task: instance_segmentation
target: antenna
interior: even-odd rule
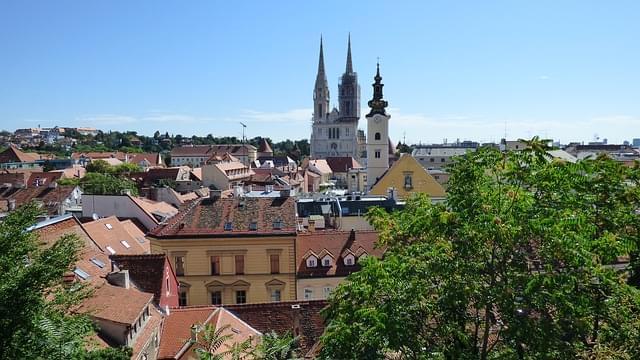
[[[241,122],[239,122],[242,126],[242,140],[243,154],[245,158],[246,164],[244,164],[248,166],[249,164],[248,158],[245,157],[247,157],[245,143],[245,130],[247,126],[247,125]]]

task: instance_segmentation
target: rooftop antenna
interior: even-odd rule
[[[243,157],[246,159],[242,159],[247,163],[245,165],[249,166],[248,165],[248,160],[246,152],[245,139],[245,130],[247,126],[247,125],[241,122],[239,122],[242,126],[242,137]]]

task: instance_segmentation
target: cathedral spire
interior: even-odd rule
[[[350,74],[353,73],[352,59],[351,52],[351,47],[350,34],[349,32],[348,41],[348,51],[347,55],[346,68],[345,72],[346,74]]]
[[[316,87],[317,89],[318,85],[323,85],[327,83],[324,64],[323,47],[323,42],[322,35],[320,41],[320,46],[319,59],[317,76],[316,81]]]
[[[374,82],[372,85],[374,89],[372,101],[371,99],[368,104],[371,109],[370,113],[366,116],[372,116],[376,114],[387,115],[385,110],[389,102],[383,100],[383,88],[384,84],[381,83],[382,78],[380,75],[379,63],[377,63],[377,69],[376,74],[374,78]]]

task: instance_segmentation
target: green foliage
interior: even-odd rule
[[[299,347],[298,343],[299,339],[288,332],[283,335],[279,335],[273,331],[262,335],[261,342],[260,341],[253,354],[255,360],[281,360],[298,359],[299,357],[297,353]]]
[[[617,256],[636,252],[640,243],[640,193],[638,168],[629,168],[604,157],[575,164],[551,159],[546,154],[544,141],[533,138],[527,151],[502,153],[494,149],[483,149],[463,156],[451,166],[446,204],[434,204],[422,195],[409,200],[404,211],[388,213],[379,209],[369,212],[370,220],[380,233],[381,245],[388,246],[384,260],[369,258],[361,261],[362,270],[352,275],[332,293],[328,309],[324,313],[329,323],[322,338],[322,357],[327,358],[356,359],[381,359],[387,357],[414,359],[489,359],[628,358],[640,353],[640,291],[626,283],[625,274],[610,266]]]
[[[0,224],[0,300],[0,359],[83,359],[86,354],[84,340],[94,330],[90,321],[85,315],[70,314],[69,310],[90,293],[82,285],[62,286],[61,282],[63,274],[71,269],[76,260],[81,241],[74,236],[64,236],[50,246],[39,246],[37,236],[25,230],[34,223],[40,211],[36,204],[30,203],[9,214]]]
[[[89,164],[86,165],[86,170],[88,173],[92,173],[109,174],[111,171],[112,166],[106,161],[101,159],[91,161]]]
[[[81,359],[84,360],[130,360],[133,352],[131,348],[127,347],[123,347],[119,348],[107,348],[90,351],[85,353]]]
[[[137,196],[138,192],[134,182],[127,179],[122,179],[109,174],[93,173],[87,173],[79,182],[82,189],[86,194],[107,195],[118,195],[123,194],[128,191],[132,195]]]
[[[216,327],[215,323],[209,323],[201,327],[197,334],[197,339],[194,345],[196,354],[200,360],[221,360],[231,353],[227,350],[223,350],[221,349],[224,344],[233,338],[233,336],[230,332],[230,325],[225,325],[219,328]]]

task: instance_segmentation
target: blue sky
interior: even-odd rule
[[[241,136],[240,120],[248,125],[247,136],[268,136],[276,140],[308,138],[320,33],[324,38],[325,59],[333,105],[337,99],[338,78],[344,70],[348,32],[352,36],[353,62],[361,83],[363,113],[370,95],[376,60],[379,56],[386,97],[390,104],[390,132],[394,142],[405,136],[408,143],[464,140],[497,141],[507,133],[508,138],[529,137],[537,134],[564,141],[591,141],[596,135],[617,143],[640,135],[640,1],[537,0],[533,1],[244,1],[66,1],[0,1],[0,128],[47,126],[92,126],[107,130],[134,130],[148,135],[157,130],[186,135]]]

